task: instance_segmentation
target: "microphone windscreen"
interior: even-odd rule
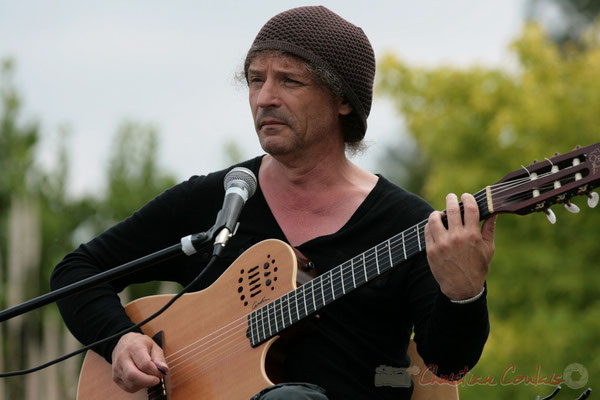
[[[224,187],[226,191],[230,188],[234,186],[240,186],[245,187],[248,192],[248,197],[250,197],[255,193],[257,186],[257,180],[254,174],[251,170],[243,167],[235,167],[227,173],[224,179]]]

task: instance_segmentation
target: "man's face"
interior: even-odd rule
[[[251,62],[248,69],[249,99],[256,130],[261,146],[265,152],[274,155],[283,155],[299,151],[307,151],[311,149],[331,145],[332,141],[343,142],[338,116],[351,112],[350,107],[340,99],[334,99],[328,90],[316,83],[302,61],[294,57],[266,52],[258,54]]]

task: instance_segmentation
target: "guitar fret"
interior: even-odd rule
[[[258,340],[260,341],[261,336],[260,332],[262,326],[263,327],[261,322],[262,322],[259,315],[259,312],[256,312],[256,328],[257,332],[256,332]],[[264,334],[263,335],[264,337]]]
[[[419,224],[417,224],[416,228],[415,228],[417,236],[418,242],[419,251],[422,251],[420,236],[419,229]]]
[[[277,305],[275,300],[272,304],[273,304],[274,317],[275,321],[275,331],[276,333],[279,332],[278,324],[277,313]]]
[[[254,316],[254,320],[253,325],[254,323],[255,330],[256,344],[260,342],[260,332],[259,323],[258,312],[256,311],[253,312]]]
[[[307,309],[305,293],[306,290],[304,289],[302,293],[303,297],[303,300],[305,312],[305,316],[307,316],[309,314]],[[304,285],[301,287],[304,288]]]
[[[290,327],[293,323],[291,312],[290,297],[290,293],[288,293],[287,296],[287,300],[288,306],[287,306],[289,317],[289,321]]]
[[[367,267],[365,259],[365,253],[362,253],[363,267],[364,271],[365,281],[366,282],[368,281],[367,270],[366,266]]]
[[[409,259],[407,257],[405,244],[404,235],[404,231],[402,231],[401,236],[401,240],[403,248],[404,256],[404,260],[405,260]]]
[[[380,273],[380,268],[379,264],[377,250],[378,252],[377,248],[379,247],[376,247],[375,250],[375,261],[377,269],[377,275],[380,275],[381,271]]]
[[[352,275],[353,287],[356,288],[356,282],[354,272],[354,263],[352,258],[351,261],[351,267]]]
[[[323,278],[319,281],[321,281],[321,288],[322,300],[324,306],[326,304],[324,290],[324,278]]]
[[[314,283],[315,279],[311,280],[311,292],[313,303],[313,308],[315,312],[317,308],[316,304],[315,297]]]
[[[263,310],[262,312],[263,308],[259,309],[261,310],[261,323],[263,332],[263,336],[266,340],[267,337],[264,326],[264,319],[263,312],[264,314]]]
[[[298,321],[302,318],[300,318],[298,302],[298,297],[297,293],[294,295],[296,307],[296,310]]]
[[[285,322],[283,308],[283,298],[282,296],[280,303],[280,311],[282,322],[282,329],[285,328]]]
[[[363,262],[363,269],[364,273],[360,274],[358,272],[359,264],[361,264],[362,258],[365,254],[362,254],[356,257],[359,259],[355,262],[357,270],[356,280],[356,284],[355,287],[359,287],[362,284],[367,281],[366,268],[366,266]]]
[[[269,330],[269,337],[273,336],[272,335],[271,324],[270,318],[270,314],[269,309],[268,309],[271,304],[270,304],[265,307],[262,308],[265,308],[267,311],[267,322]]]
[[[390,269],[391,269],[392,265],[389,259],[390,252],[388,240],[387,242],[381,243],[381,249],[378,245],[377,254],[377,259],[379,263],[380,268],[378,269],[379,275],[383,273]]]
[[[332,302],[334,299],[335,301],[335,292],[333,282],[334,278],[333,277],[333,273],[334,269],[332,269],[328,272],[330,273],[330,278],[331,290],[333,298]],[[342,283],[343,285],[343,282]]]
[[[393,263],[391,249],[391,242],[389,238],[387,241],[388,251],[390,266],[390,268],[392,268],[394,264]]]
[[[344,280],[344,276],[343,272],[344,268],[343,267],[343,263],[342,266],[340,268],[340,277],[342,284],[342,291],[344,296],[346,293],[345,285]]]
[[[254,312],[250,314],[250,330],[251,342],[254,344],[256,344],[256,336],[254,328],[254,324],[255,314]]]
[[[348,282],[346,282],[347,286],[346,287],[348,288],[347,291],[351,291],[355,286],[354,285],[355,280],[354,282],[353,266],[351,261],[349,262],[351,263],[347,265],[345,275],[347,275],[348,276],[344,278],[346,279],[347,277]]]

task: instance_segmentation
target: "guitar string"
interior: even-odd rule
[[[271,310],[267,311],[268,315],[267,316],[268,318],[275,317],[274,312],[275,314],[276,310],[275,308],[273,312],[269,311]],[[171,368],[172,369],[180,365],[181,364],[174,364],[176,365],[172,365]],[[237,333],[244,331],[244,329],[240,329],[242,330],[238,330],[238,332],[234,332],[234,334]],[[225,341],[228,337],[224,338],[220,338],[222,343],[224,339]],[[194,357],[198,355],[198,353],[192,356],[193,357]],[[200,346],[195,349],[197,350],[202,346]],[[296,311],[294,307],[294,311],[296,314]],[[245,337],[244,339],[244,343],[246,341]],[[204,349],[203,351],[207,350],[208,349]],[[242,324],[245,326],[246,326],[246,324]],[[288,299],[288,303],[289,305],[289,301]],[[215,339],[211,339],[211,341],[213,340]],[[201,344],[204,345],[204,344],[205,343]],[[210,349],[210,348],[211,347],[207,348]]]
[[[209,339],[211,340],[206,341],[207,338],[224,329],[236,322],[242,319],[247,319],[247,315],[241,317],[222,327],[213,332],[207,336],[203,338],[198,340],[199,341],[203,340],[207,342],[210,342],[219,337],[214,338]],[[195,344],[195,342],[191,343],[187,346],[181,349],[180,349],[169,356],[169,360],[173,356],[187,349],[191,346]],[[177,357],[171,360],[176,362]],[[186,356],[187,353],[182,354]],[[244,323],[246,322],[245,320]]]
[[[365,269],[365,274],[368,276],[364,279],[368,280],[369,275],[374,272],[373,266],[370,266],[369,263],[376,259],[377,255],[375,255],[379,253],[379,245],[362,254],[367,254],[370,250],[374,253],[365,257],[365,261],[363,266]],[[195,369],[200,368],[211,365],[222,357],[211,358],[211,359],[206,357],[202,359],[202,366],[198,366],[193,369],[187,369],[187,375],[191,376],[194,375]],[[278,321],[277,310],[276,304],[273,308],[273,312],[267,309],[268,316],[267,316],[269,323],[272,318]],[[226,350],[229,355],[233,354],[232,347],[236,342],[230,342],[226,344],[227,350],[224,345],[224,347],[216,349],[216,351],[224,351]],[[183,376],[178,376],[178,380],[173,382],[173,387],[185,381],[187,376]],[[419,235],[424,234],[424,224],[422,228],[420,225],[424,222],[422,222],[416,225],[416,230]],[[238,340],[234,348],[242,345],[243,343],[245,349],[247,348],[246,339]],[[392,266],[392,260],[383,262],[382,267],[386,270]],[[344,280],[344,275],[347,273],[343,271],[344,264],[340,270],[340,283]],[[333,296],[328,299],[325,295],[323,298],[323,305],[327,304],[333,300]],[[313,299],[313,304],[312,308],[316,311],[317,305]],[[311,294],[314,294],[315,289],[313,284],[311,288]],[[282,325],[285,326],[285,319],[282,314]],[[412,252],[414,249],[414,245],[413,248],[409,248],[412,256]],[[321,286],[326,283],[322,280],[320,282]],[[375,265],[375,269],[379,270],[379,267],[381,266]],[[331,274],[331,279],[335,279],[335,275]],[[367,272],[369,268],[371,273]],[[335,289],[333,295],[335,298]],[[209,354],[205,354],[205,356],[210,356]],[[390,247],[392,245],[390,239]],[[382,250],[385,251],[385,248]],[[326,274],[321,275],[325,276]],[[367,261],[367,257],[369,258]],[[330,272],[334,270],[332,269]]]
[[[271,310],[268,310],[267,313],[267,317],[270,321],[271,317],[275,318],[279,318],[275,315],[277,313],[276,304],[271,312]],[[285,326],[285,321],[283,320],[282,321],[284,324]],[[332,274],[332,278],[334,278],[335,280],[335,278]],[[419,229],[419,233],[421,233],[420,231]],[[371,261],[370,259],[369,261]],[[323,284],[322,282],[321,284]],[[283,318],[283,316],[281,317]],[[281,309],[281,306],[280,307]]]
[[[365,263],[364,268],[365,268],[365,273],[367,276],[364,280],[368,280],[368,273],[366,272],[366,268],[370,268],[366,263],[372,261],[372,259],[366,260],[366,256],[364,256],[367,252],[372,251],[374,253],[374,257],[377,257],[377,254],[379,245],[369,250],[363,254],[363,258]],[[273,308],[273,312],[271,315],[271,310],[267,309],[267,317],[270,322],[271,316],[273,316],[277,321],[277,315],[276,302]],[[238,340],[236,347],[238,347],[242,345],[247,346],[245,337],[240,339],[242,340]],[[416,225],[416,229],[417,234],[421,235],[420,223]],[[310,293],[314,296],[314,281],[311,289],[313,293]],[[203,365],[209,365],[212,363],[207,363],[206,360],[203,360]],[[285,327],[285,319],[282,314],[282,322]],[[313,298],[313,306],[316,312],[316,303],[314,303],[314,297]],[[324,296],[323,302],[324,300],[324,305],[328,303],[329,300],[326,300]],[[330,279],[334,280],[335,277],[332,273]],[[391,263],[387,266],[384,266],[384,268],[391,267]],[[325,283],[321,280],[321,286]],[[379,267],[376,265],[377,269],[379,273]],[[391,240],[386,241],[389,242],[391,246]],[[343,277],[340,277],[340,280],[343,280]],[[529,179],[525,178],[524,180],[526,181]],[[512,186],[515,186],[514,181]],[[334,297],[336,292],[333,292]],[[231,345],[235,342],[230,342]],[[329,272],[333,272],[333,268],[332,270]],[[340,271],[342,274],[344,272]],[[281,308],[283,306],[280,306],[280,310]],[[372,255],[369,257],[373,257]],[[289,298],[288,303],[289,305]],[[461,207],[462,209],[462,204]]]
[[[271,317],[276,318],[278,317],[275,315],[277,311],[276,306],[275,307],[274,305],[272,313],[269,309],[267,312],[267,318],[269,318],[269,321]],[[332,274],[332,278],[334,278],[335,280],[335,278]],[[282,321],[284,324],[285,325],[285,321]],[[419,233],[421,233],[420,230]]]
[[[202,359],[202,365],[197,365],[194,369],[187,368],[185,376],[178,375],[177,380],[173,379],[172,384],[172,388],[186,381],[188,376],[195,376],[195,369],[212,366],[216,361],[223,361],[219,353],[216,357],[211,359],[206,357]],[[229,358],[238,351],[231,351],[243,345],[245,350],[247,347],[247,340],[241,336],[237,341],[231,341],[224,346],[213,350],[218,351],[225,351]],[[276,307],[274,307],[273,314],[268,310],[269,315],[268,317],[270,321],[270,317],[278,318],[276,314]],[[383,268],[389,268],[392,264],[386,261],[383,266]],[[324,298],[324,305],[333,299]],[[425,227],[418,226],[419,235],[423,233],[421,229]],[[374,272],[372,267],[365,263],[364,267],[370,269]],[[373,249],[373,253],[378,252],[378,246]],[[374,258],[370,258],[366,263],[370,262]],[[316,304],[313,304],[313,308],[316,308]],[[336,279],[333,274],[331,278]],[[344,276],[344,271],[340,273]],[[282,321],[285,326],[285,322],[283,319]],[[375,257],[373,254],[369,257]],[[343,279],[342,275],[339,279]],[[322,281],[320,285],[324,285]],[[371,274],[368,272],[367,276]],[[204,356],[211,356],[208,354]],[[374,266],[378,269],[377,265]],[[312,289],[314,290],[314,285]],[[408,251],[414,250],[412,249]]]
[[[195,375],[195,371],[199,368],[203,368],[206,366],[210,366],[214,361],[221,359],[220,354],[216,357],[211,359],[205,356],[210,356],[210,354],[205,354],[202,360],[202,366],[198,365],[192,368],[186,368],[186,373],[182,376],[177,374],[177,381],[172,377],[171,385],[173,387],[185,381],[187,376]],[[236,342],[229,341],[231,342],[225,343],[227,345],[217,349],[216,350],[218,351],[227,349],[227,354],[232,355],[230,354],[236,353],[231,351],[231,346],[235,344]],[[237,340],[236,348],[242,345],[247,346],[247,341],[244,337]],[[241,333],[241,329],[240,331],[237,333]]]
[[[216,349],[209,349],[217,351],[216,357],[210,358],[209,357],[215,354],[205,354],[202,360],[202,364],[194,363],[194,366],[186,368],[184,375],[177,374],[176,380],[172,373],[171,375],[171,387],[175,387],[184,382],[191,377],[196,376],[196,372],[200,369],[212,366],[217,361],[221,362],[222,358],[220,352],[226,352],[227,357],[232,357],[238,350],[242,345],[245,350],[247,347],[247,339],[244,337],[238,337],[238,341],[230,341],[224,344],[226,345]],[[385,268],[391,266],[388,261],[384,267]],[[343,276],[349,271],[342,272]],[[237,351],[231,351],[237,348]],[[240,334],[243,330],[238,331]],[[366,263],[365,267],[369,267]],[[329,300],[325,300],[326,304]]]
[[[551,172],[544,173],[540,175],[535,179],[531,179],[531,177],[526,177],[505,182],[506,184],[501,186],[500,190],[494,190],[495,185],[491,185],[493,195],[494,194],[499,193],[504,191],[509,190],[520,185],[542,179],[548,176],[553,175],[557,173],[549,171]],[[574,168],[574,166],[568,166],[559,171],[560,172]],[[568,179],[572,177],[565,177],[562,179]]]
[[[169,380],[168,384],[171,389],[173,389],[191,379],[198,379],[196,377],[206,375],[201,371],[210,371],[212,367],[218,363],[222,363],[234,357],[249,346],[246,340],[241,339],[227,342],[224,346],[217,348],[206,357],[190,360],[191,364],[187,364],[185,369],[182,371],[177,371],[177,374],[173,374],[169,370]]]
[[[273,306],[273,311],[272,313],[269,309],[267,312],[268,314],[267,318],[271,319],[272,318],[279,318],[275,315],[277,312],[277,308]],[[366,256],[365,259],[367,263],[371,261],[374,256],[370,255],[368,260],[367,260]],[[247,339],[243,336],[240,341],[244,343],[247,343]],[[331,278],[332,278],[334,282],[337,280],[334,274],[331,274]],[[337,286],[339,292],[339,284],[341,284],[341,280],[340,282],[336,282],[334,286]],[[234,332],[234,334],[243,332],[245,330],[243,329],[242,329],[237,332]],[[385,268],[389,267],[390,263],[386,262]],[[171,366],[171,370],[172,369],[181,364],[179,364]],[[419,230],[418,228],[419,233],[423,232],[421,226]],[[291,306],[295,314],[296,312],[295,307]],[[191,357],[195,357],[199,355],[200,354],[198,353],[194,355]],[[210,350],[210,346],[209,348],[203,350],[202,352],[205,352],[206,350]],[[207,362],[207,359],[203,358],[203,362]],[[283,319],[282,321],[283,325],[285,325],[285,321]],[[224,338],[220,341],[226,340],[228,338]],[[328,302],[329,300],[325,298],[326,300],[324,301]],[[346,273],[342,272],[342,276]],[[409,251],[412,250],[409,246]],[[189,359],[185,360],[189,362]],[[313,287],[313,292],[314,290],[314,285]],[[288,303],[289,305],[289,301],[288,299]],[[280,310],[281,312],[281,308],[280,306]],[[312,291],[311,294],[312,296]],[[224,343],[227,344],[229,343]]]
[[[502,188],[510,186],[515,186],[514,181],[510,181],[504,183],[492,185],[492,187],[500,187]],[[236,321],[232,321],[231,323],[220,328],[217,331],[213,332],[213,334],[225,328],[233,323],[237,322]],[[181,349],[180,349],[176,352],[174,354],[184,350],[193,345],[195,343],[192,343],[187,346]],[[478,200],[483,198],[486,197],[486,193],[482,193],[478,196]],[[503,190],[498,189],[494,189],[493,188],[492,193],[498,193],[502,191]],[[527,178],[523,178],[522,180],[524,181],[528,181],[531,179]],[[241,319],[245,317],[241,317],[240,319]],[[203,339],[199,339],[199,340],[203,340],[204,338]]]
[[[268,316],[266,317],[270,320],[272,316],[274,319],[278,319],[277,314],[276,316],[277,310],[276,303],[273,308],[273,312],[271,314],[271,310],[267,310]],[[237,341],[238,345],[235,347],[238,347],[243,344],[247,347],[245,338],[240,338],[242,339]],[[282,322],[285,328],[285,319],[282,314]],[[324,305],[328,303],[330,301],[325,298],[324,299]],[[211,365],[209,364],[208,364],[206,359],[203,359],[203,366],[204,364]],[[373,249],[374,253],[378,251],[378,246]],[[330,279],[335,279],[335,277],[332,273]],[[420,235],[422,233],[421,232],[419,228],[418,231]],[[313,308],[317,308],[315,304],[313,304]],[[321,281],[321,286],[325,283]],[[312,288],[312,289],[314,293],[314,284]],[[280,311],[282,306],[280,304]],[[329,272],[333,272],[333,268],[332,270]],[[289,301],[288,299],[288,303],[289,305]],[[233,341],[232,343],[229,344],[233,344]],[[383,267],[386,268],[386,266]],[[369,266],[364,266],[367,267]]]
[[[267,310],[267,316],[268,320],[271,320],[272,316],[274,319],[278,318],[276,314],[277,312],[276,304],[273,308],[272,313],[271,310]],[[417,224],[418,229],[417,230],[418,234],[421,234],[421,228],[419,225],[426,221],[420,222],[422,223]],[[373,253],[377,251],[377,247],[370,249],[365,252],[366,253],[370,251],[373,251]],[[413,239],[415,235],[413,236],[406,236],[405,239]],[[246,342],[246,337],[242,338],[241,342]],[[480,199],[486,196],[484,195],[478,197]],[[286,321],[282,320],[283,325],[285,326],[285,322]],[[331,275],[331,278],[335,279],[334,275]],[[326,305],[329,300],[325,300],[325,303]],[[369,257],[375,257],[374,255],[370,255]],[[311,293],[312,294],[313,294],[312,291],[314,291],[314,286],[311,292]],[[235,322],[234,320],[232,323],[228,324],[229,325],[230,325]],[[336,287],[338,284],[339,283],[335,283]],[[391,245],[391,240],[389,240],[389,241]],[[412,251],[414,249],[412,249],[408,251]],[[248,326],[244,323],[243,325],[244,325]],[[372,259],[368,260],[371,261],[372,261]],[[323,285],[322,281],[321,284],[322,285]],[[213,340],[215,339],[211,339],[211,341]],[[238,320],[241,319],[240,317]],[[201,344],[204,345],[204,344],[205,343]],[[411,229],[413,228],[408,228]],[[289,304],[289,299],[288,302]],[[342,277],[341,279],[343,279]],[[278,298],[277,300],[279,300]],[[222,327],[221,329],[223,329]],[[368,276],[368,273],[367,274]],[[314,307],[314,304],[313,305]]]

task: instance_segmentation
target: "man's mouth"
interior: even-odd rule
[[[267,127],[275,127],[279,126],[286,125],[286,123],[280,120],[272,119],[267,119],[260,121],[260,123],[259,124],[260,128]]]

